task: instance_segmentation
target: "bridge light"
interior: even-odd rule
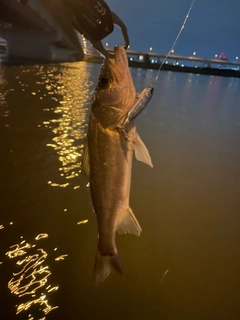
[[[171,53],[174,53],[174,49],[173,50],[172,48]]]
[[[193,56],[197,55],[196,54],[195,50],[193,53]]]
[[[107,48],[109,44],[106,42],[106,43]]]
[[[218,56],[218,54],[215,54],[215,58],[219,57]]]
[[[240,57],[236,56],[236,60],[240,59],[238,58]]]
[[[151,47],[148,49],[151,51],[154,49]]]

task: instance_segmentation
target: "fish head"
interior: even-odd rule
[[[105,117],[109,114],[114,122],[117,118],[122,116],[126,114],[129,110],[134,102],[136,95],[136,91],[132,79],[128,64],[128,60],[125,48],[117,45],[114,49],[114,53],[111,58],[107,58],[104,63],[101,70],[95,95],[94,100],[95,111],[98,114],[98,118]]]

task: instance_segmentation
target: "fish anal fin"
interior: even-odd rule
[[[151,158],[149,152],[147,148],[137,133],[136,138],[134,145],[134,148],[135,156],[137,160],[142,162],[148,165],[153,168],[153,166]]]
[[[133,234],[139,236],[142,230],[138,222],[131,209],[132,208],[128,208],[126,212],[126,214],[118,226],[117,231],[120,234],[124,234],[128,233]]]
[[[87,137],[85,143],[82,156],[81,169],[81,173],[85,176],[89,178],[90,176],[90,171],[89,156],[88,141]]]

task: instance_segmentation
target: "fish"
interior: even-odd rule
[[[87,134],[83,152],[81,168],[82,174],[89,178],[90,186],[90,192],[94,211],[97,217],[98,233],[98,241],[94,267],[94,276],[96,284],[104,281],[112,270],[123,276],[123,266],[118,254],[115,238],[116,233],[123,234],[129,233],[139,236],[142,230],[129,204],[133,151],[135,154],[136,159],[145,163],[151,167],[153,166],[148,150],[139,136],[136,130],[136,126],[134,120],[142,111],[150,100],[154,91],[152,85],[144,89],[141,93],[137,95],[128,64],[128,60],[125,47],[116,46],[113,55],[105,60],[100,72],[98,83],[93,98],[89,118]]]

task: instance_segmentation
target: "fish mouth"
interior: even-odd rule
[[[128,65],[128,61],[126,53],[126,49],[122,46],[115,46],[114,48],[114,52],[113,57],[109,58],[108,60],[110,65],[114,67],[117,63],[120,63],[122,65]]]

